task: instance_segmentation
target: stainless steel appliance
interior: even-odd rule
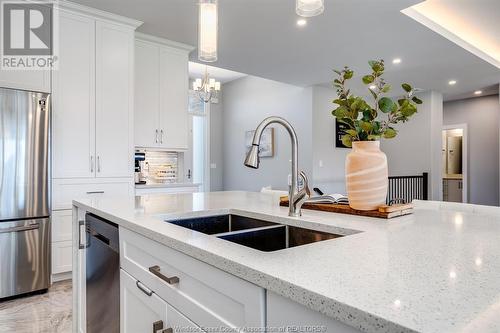
[[[120,315],[119,242],[118,226],[111,222],[102,219],[92,214],[86,214],[86,221],[86,330],[87,333],[120,333]]]
[[[0,88],[0,299],[35,291],[48,289],[50,281],[50,268],[49,169],[50,111],[50,94]]]

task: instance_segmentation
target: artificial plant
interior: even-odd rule
[[[354,74],[353,70],[346,66],[343,70],[333,70],[339,76],[334,80],[333,84],[337,92],[337,98],[332,102],[338,105],[332,113],[341,123],[346,124],[348,128],[342,138],[342,141],[345,146],[351,147],[353,141],[372,141],[380,139],[382,137],[387,139],[394,138],[397,134],[397,130],[392,126],[398,123],[408,121],[417,111],[417,104],[422,104],[422,101],[414,95],[415,89],[407,83],[403,83],[402,87],[405,93],[404,96],[396,101],[383,95],[390,92],[392,86],[387,84],[382,76],[384,73],[384,60],[368,62],[373,72],[362,77],[362,80],[365,85],[371,85],[368,89],[374,100],[373,106],[368,103],[364,98],[352,95],[350,91],[346,86],[347,81],[353,78]],[[380,119],[380,113],[385,114],[385,119]]]

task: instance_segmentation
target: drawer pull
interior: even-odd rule
[[[151,332],[155,333],[158,333],[158,331],[163,330],[163,322],[164,321],[160,320],[153,323],[153,331]]]
[[[142,292],[148,296],[152,296],[153,292],[145,286],[139,281],[137,279],[136,284],[137,288],[141,290]]]
[[[87,191],[86,194],[104,194],[104,191]]]
[[[155,275],[169,284],[175,284],[179,283],[179,279],[177,276],[169,277],[168,277],[164,275],[160,272],[160,268],[158,265],[154,265],[156,266],[149,267],[149,271],[153,274]]]

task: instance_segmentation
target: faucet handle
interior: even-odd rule
[[[311,197],[311,194],[310,189],[308,183],[308,178],[304,171],[300,171],[299,176],[301,177],[303,184],[303,188],[301,189],[305,190],[306,193],[308,197]]]

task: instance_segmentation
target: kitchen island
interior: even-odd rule
[[[500,208],[433,202],[416,202],[415,214],[387,220],[303,210],[303,217],[290,219],[287,207],[280,207],[271,195],[249,192],[215,192],[127,197],[105,197],[74,201],[74,264],[73,280],[74,288],[74,331],[84,332],[85,284],[83,249],[78,249],[80,238],[79,222],[89,213],[117,224],[120,230],[120,267],[131,274],[136,284],[143,283],[157,294],[190,322],[205,328],[216,322],[228,327],[255,326],[265,325],[274,330],[296,325],[292,330],[324,330],[326,326],[328,332],[500,332],[500,259]],[[336,234],[341,237],[271,252],[260,251],[170,223],[165,220],[222,215],[236,215]],[[174,270],[180,278],[180,283],[166,283],[146,268],[154,260],[161,262],[157,269]],[[140,260],[145,260],[145,268],[140,267]]]

